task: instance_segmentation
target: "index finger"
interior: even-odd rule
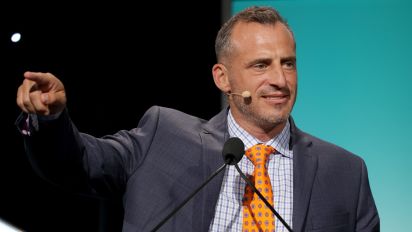
[[[51,77],[52,74],[48,73],[36,72],[26,71],[24,74],[25,79],[27,79],[35,82],[39,85],[43,85],[48,83],[50,81]]]

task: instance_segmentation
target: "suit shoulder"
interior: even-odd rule
[[[203,119],[183,112],[176,109],[160,106],[155,105],[155,106],[150,107],[145,113],[143,118],[146,117],[155,117],[159,122],[160,123],[167,123],[171,125],[171,126],[175,125],[176,126],[182,125],[191,126],[199,125],[206,122],[207,121]]]

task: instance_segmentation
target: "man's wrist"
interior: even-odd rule
[[[37,115],[37,119],[41,122],[45,122],[54,120],[58,118],[59,118],[59,117],[62,113],[62,111],[54,114],[48,115]]]

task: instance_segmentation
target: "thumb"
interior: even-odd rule
[[[59,92],[50,92],[42,93],[40,97],[41,101],[44,105],[48,107],[50,114],[53,114],[62,112],[66,106],[66,98],[64,90]]]
[[[47,93],[42,93],[41,96],[41,101],[44,105],[48,105],[50,102],[49,98],[49,94]]]

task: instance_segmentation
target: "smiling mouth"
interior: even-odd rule
[[[265,100],[266,101],[273,104],[282,104],[287,102],[289,98],[289,95],[285,95],[281,94],[282,95],[270,95],[262,96]]]

